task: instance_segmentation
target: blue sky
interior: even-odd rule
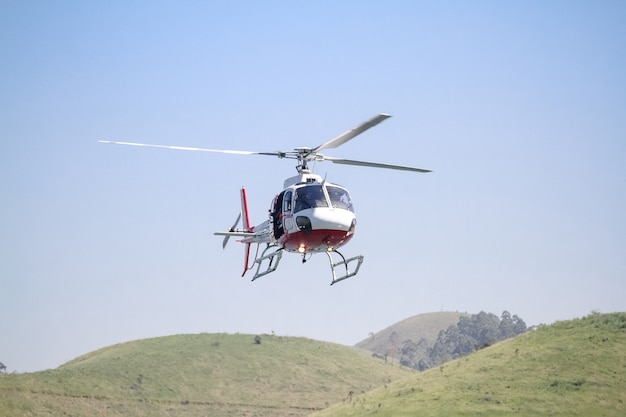
[[[519,314],[529,325],[583,316],[593,311],[626,311],[626,19],[624,1],[479,2],[243,2],[193,1],[73,2],[5,1],[0,4],[0,186],[0,277],[3,289],[0,307],[0,360],[12,371],[35,371],[54,367],[92,350],[129,340],[173,334],[207,332],[272,333],[305,337],[351,345],[393,323],[416,314],[444,310]],[[244,250],[232,241],[224,252],[213,232],[230,227],[239,210],[239,187],[247,187],[253,223],[261,223],[284,179],[295,174],[293,161],[261,157],[196,153],[102,145],[98,139],[271,152],[321,144],[379,112],[395,116],[327,155],[434,169],[433,174],[419,174],[318,163],[315,171],[350,189],[358,215],[357,233],[343,254],[366,256],[359,276],[332,287],[326,256],[315,256],[303,266],[297,255],[284,256],[278,271],[255,282],[240,277]]]

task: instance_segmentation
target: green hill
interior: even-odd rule
[[[399,345],[406,340],[412,340],[417,342],[424,338],[430,344],[434,343],[440,331],[445,331],[449,326],[458,324],[459,318],[470,314],[455,312],[433,312],[418,315],[405,319],[386,328],[376,333],[356,344],[356,347],[370,351],[382,356],[389,356],[395,359],[400,359]]]
[[[317,417],[375,416],[496,416],[509,415],[532,416],[626,416],[626,313],[596,314],[580,319],[555,323],[496,344],[472,354],[391,384],[386,384],[366,394],[354,396],[349,400],[313,415]]]
[[[0,375],[0,413],[3,417],[52,415],[97,416],[303,416],[343,400],[351,393],[360,393],[412,374],[409,370],[379,361],[356,349],[308,339],[264,335],[258,340],[252,335],[200,334],[171,336],[130,342],[105,348],[80,357],[56,369],[33,373]]]

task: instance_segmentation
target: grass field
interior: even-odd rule
[[[254,335],[201,334],[164,337],[119,344],[87,354],[56,369],[26,374],[0,375],[0,415],[4,417],[53,415],[98,416],[303,416],[342,400],[352,392],[362,392],[411,374],[408,370],[375,359],[353,348],[306,339],[264,335],[258,344]]]
[[[530,416],[626,416],[626,313],[609,314],[596,314],[580,319],[555,323],[500,343],[467,356],[392,384],[386,384],[369,393],[353,397],[352,401],[337,405],[314,415],[318,417],[375,416],[500,416],[507,415]]]
[[[203,334],[170,336],[115,345],[82,356],[56,369],[33,373],[0,375],[0,416],[170,416],[314,416],[318,417],[379,416],[626,416],[626,313],[597,314],[540,328],[421,373],[408,370],[372,357],[362,350],[308,339],[263,335],[257,342],[254,335]]]

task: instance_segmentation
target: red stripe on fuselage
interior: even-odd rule
[[[279,241],[286,251],[298,252],[299,248],[304,245],[307,252],[315,252],[326,251],[329,247],[334,248],[338,248],[349,242],[353,236],[346,231],[327,229],[322,229],[318,230],[313,230],[309,232],[297,232],[282,236]]]

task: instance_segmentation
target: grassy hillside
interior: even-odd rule
[[[87,354],[56,369],[26,374],[0,375],[0,415],[4,417],[52,415],[99,416],[303,416],[346,398],[350,392],[359,393],[412,374],[407,370],[375,359],[353,348],[301,338],[265,336],[257,344],[253,335],[200,334],[164,337],[119,344]]]
[[[509,415],[532,416],[548,415],[577,416],[626,416],[626,313],[609,314],[596,314],[583,318],[543,327],[424,372],[395,383],[385,385],[369,393],[358,396],[314,415],[318,417],[375,416],[496,416]]]
[[[453,312],[434,312],[430,313],[421,314],[405,319],[376,333],[356,344],[356,347],[376,353],[384,357],[387,354],[397,359],[399,358],[399,353],[397,349],[388,349],[393,345],[392,334],[396,334],[396,341],[402,342],[409,339],[417,342],[424,337],[431,344],[435,342],[440,331],[445,330],[450,326],[458,323],[460,317],[469,315],[465,313]]]

